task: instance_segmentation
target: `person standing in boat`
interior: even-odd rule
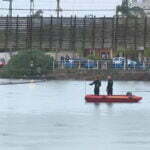
[[[95,81],[94,81],[89,85],[94,85],[95,86],[94,89],[94,93],[95,95],[99,95],[100,88],[101,84],[100,78],[101,77],[97,76]]]
[[[108,79],[107,88],[107,95],[113,95],[113,81],[111,76],[108,76],[107,79]]]

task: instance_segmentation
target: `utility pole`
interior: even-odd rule
[[[12,17],[12,1],[14,0],[10,0],[9,7],[9,16]]]
[[[4,0],[2,1],[9,2],[9,17],[12,17],[12,4],[13,0]]]
[[[9,30],[10,34],[10,39],[12,35],[12,30],[11,32],[12,28],[12,1],[14,0],[10,0],[9,7],[9,23],[10,27],[9,28],[10,32]],[[12,48],[10,48],[10,57],[12,57]]]
[[[57,14],[57,18],[61,17],[60,16],[60,9],[61,11],[60,6],[60,0],[57,0],[57,6],[56,10]]]
[[[4,0],[2,1],[9,2],[9,16],[8,14],[9,18],[9,26],[11,31],[12,23],[12,4],[13,0]]]
[[[7,39],[11,40],[12,36],[12,30],[11,32],[12,28],[12,6],[13,0],[4,0],[2,1],[9,2],[9,11],[8,15],[9,13],[8,17],[9,16],[8,21],[8,25],[9,29],[8,27],[9,34],[9,38]],[[10,57],[12,57],[12,44],[9,52],[10,53]]]
[[[30,0],[30,15],[31,17],[34,13],[34,0]]]

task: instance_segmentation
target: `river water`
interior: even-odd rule
[[[150,146],[150,94],[149,92],[150,82],[127,82],[115,81],[114,88],[116,94],[121,94],[126,91],[136,91],[133,93],[139,96],[143,96],[143,100],[139,103],[133,104],[115,104],[111,105],[103,104],[97,106],[93,104],[89,104],[85,103],[84,98],[85,93],[93,93],[93,87],[89,86],[89,82],[81,81],[46,81],[48,82],[14,85],[1,85],[0,88],[0,149],[5,150],[101,150],[149,150]],[[104,80],[102,83],[101,93],[105,93],[106,82]],[[1,83],[5,80],[0,80]]]

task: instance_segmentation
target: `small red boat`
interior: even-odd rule
[[[110,96],[106,95],[97,95],[99,96],[95,95],[86,95],[85,98],[86,102],[93,103],[136,103],[138,102],[143,98],[138,96],[132,95],[133,96],[123,95],[114,95]]]

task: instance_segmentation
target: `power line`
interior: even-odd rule
[[[97,11],[116,11],[116,9],[63,9],[60,11],[94,11],[92,12]],[[34,9],[35,11],[41,9],[39,10],[48,11],[55,11],[58,9],[44,9],[38,8],[40,9]],[[26,11],[30,11],[30,9],[18,8],[14,8],[11,10],[19,10]],[[10,10],[7,8],[0,8],[0,10]],[[145,10],[150,10],[150,8],[144,8],[146,9],[142,9]],[[129,11],[131,9],[132,10],[134,9],[130,8],[129,7]]]
[[[63,9],[60,11],[94,11],[92,12],[97,11],[114,11],[117,9]],[[19,10],[30,11],[30,9],[18,8],[14,8],[11,10]],[[46,11],[55,11],[58,9],[42,9],[40,10]],[[0,8],[0,10],[8,10],[8,8]],[[40,9],[33,9],[35,10],[39,10]]]

